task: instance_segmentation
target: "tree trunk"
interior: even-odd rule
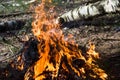
[[[68,22],[81,20],[86,19],[88,18],[97,16],[106,14],[107,13],[111,13],[119,11],[118,12],[120,11],[120,6],[119,8],[120,2],[119,0],[101,0],[103,1],[94,2],[96,3],[91,3],[86,5],[82,5],[77,8],[74,9],[66,13],[65,13],[58,18],[58,22],[61,23],[63,23]]]

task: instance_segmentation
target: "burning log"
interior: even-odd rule
[[[120,3],[119,0],[113,0],[115,1],[111,0],[101,0],[103,1],[98,1],[98,2],[85,5],[82,5],[77,8],[74,9],[66,13],[65,13],[58,18],[58,22],[62,24],[65,23],[75,21],[86,19],[93,17],[94,17],[110,13],[117,12],[118,11],[119,12],[120,11],[119,7]]]

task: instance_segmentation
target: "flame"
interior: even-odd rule
[[[52,1],[50,0],[42,0],[41,4],[36,7],[35,12],[35,19],[32,23],[33,28],[32,30],[34,34],[34,36],[38,39],[39,43],[37,47],[38,47],[38,52],[40,55],[39,60],[35,63],[34,68],[34,76],[35,80],[43,80],[49,77],[52,79],[56,79],[58,77],[59,73],[59,69],[62,69],[59,67],[62,67],[66,72],[74,74],[78,76],[78,77],[87,78],[86,73],[87,75],[87,72],[91,77],[95,78],[99,78],[98,77],[103,80],[105,80],[107,77],[107,75],[104,70],[100,69],[99,67],[95,62],[94,58],[97,59],[99,58],[99,54],[96,52],[95,51],[95,45],[90,45],[90,48],[87,53],[87,58],[85,58],[82,54],[81,55],[82,51],[78,49],[78,45],[77,44],[76,45],[74,40],[72,40],[72,36],[70,34],[70,36],[66,38],[63,34],[62,31],[59,26],[61,26],[60,25],[56,23],[55,18],[55,14],[53,5],[52,8],[50,4]],[[88,73],[90,70],[95,74],[89,73]],[[81,63],[78,63],[79,62]]]
[[[97,64],[95,64],[96,61],[94,60],[99,59],[99,52],[98,54],[95,50],[95,45],[91,43],[90,42],[90,47],[88,51],[87,50],[88,58],[86,62],[87,68],[93,70],[93,72],[97,75],[90,74],[91,77],[98,78],[98,75],[100,79],[105,80],[106,80],[108,76],[105,72],[105,71],[100,68],[99,67]]]
[[[95,50],[95,45],[91,43],[89,43],[90,45],[90,47],[87,53],[92,57],[97,58],[95,59],[99,59],[99,52],[98,54]]]

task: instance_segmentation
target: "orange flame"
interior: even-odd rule
[[[89,51],[87,52],[88,56],[87,60],[81,53],[82,53],[78,48],[78,44],[77,46],[73,40],[68,40],[73,37],[70,34],[69,38],[65,38],[63,34],[61,28],[60,30],[59,24],[56,24],[55,19],[54,7],[53,7],[49,9],[47,5],[51,6],[48,4],[46,3],[51,3],[51,0],[42,0],[42,3],[38,6],[36,7],[35,12],[35,19],[32,24],[33,28],[32,30],[35,36],[38,40],[39,42],[38,47],[38,51],[40,55],[39,60],[35,63],[34,68],[34,76],[35,80],[42,80],[49,76],[49,75],[52,76],[52,79],[56,78],[58,76],[58,72],[60,68],[61,65],[62,67],[65,71],[70,72],[70,69],[76,74],[80,77],[86,78],[85,74],[87,73],[86,70],[91,70],[95,73],[96,73],[95,75],[91,74],[88,74],[92,77],[94,77],[98,76],[102,79],[105,80],[106,77],[107,79],[107,74],[103,71],[105,70],[100,69],[99,66],[93,63],[94,59],[92,58],[99,58],[99,54],[95,52],[95,46],[93,45],[91,45]],[[79,60],[83,62],[80,64],[84,65],[80,67],[81,66],[76,65],[76,67],[74,66],[73,65],[75,61],[75,60]],[[69,70],[68,68],[69,66],[70,68]],[[48,75],[46,74],[44,73],[48,73]]]

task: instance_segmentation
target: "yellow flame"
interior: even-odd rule
[[[37,38],[39,42],[38,47],[38,52],[40,55],[39,60],[35,63],[34,70],[34,76],[35,80],[41,80],[45,79],[47,75],[46,76],[45,71],[47,71],[51,73],[52,79],[53,79],[58,76],[58,72],[61,64],[62,66],[62,67],[65,71],[70,72],[68,68],[68,64],[74,73],[76,73],[78,77],[88,78],[84,75],[87,74],[86,70],[92,70],[94,74],[89,74],[90,76],[96,78],[96,76],[98,76],[103,80],[107,77],[107,74],[103,71],[105,70],[100,69],[98,65],[94,64],[93,61],[95,61],[94,58],[97,59],[99,59],[99,55],[96,51],[95,53],[95,45],[91,44],[90,47],[90,48],[87,53],[88,57],[87,59],[81,54],[82,52],[78,49],[78,45],[75,44],[74,40],[71,40],[72,36],[70,34],[68,38],[65,38],[63,34],[61,28],[60,30],[59,24],[56,24],[54,17],[55,14],[53,12],[53,7],[48,10],[45,9],[46,2],[47,3],[51,3],[51,0],[42,0],[42,1],[41,5],[37,6],[35,10],[36,13],[35,18],[35,19],[32,24],[33,28],[32,30],[34,34]],[[85,63],[85,65],[77,68],[73,66],[73,59],[80,59],[84,61]],[[66,62],[61,60],[64,59],[62,58],[66,59]]]

